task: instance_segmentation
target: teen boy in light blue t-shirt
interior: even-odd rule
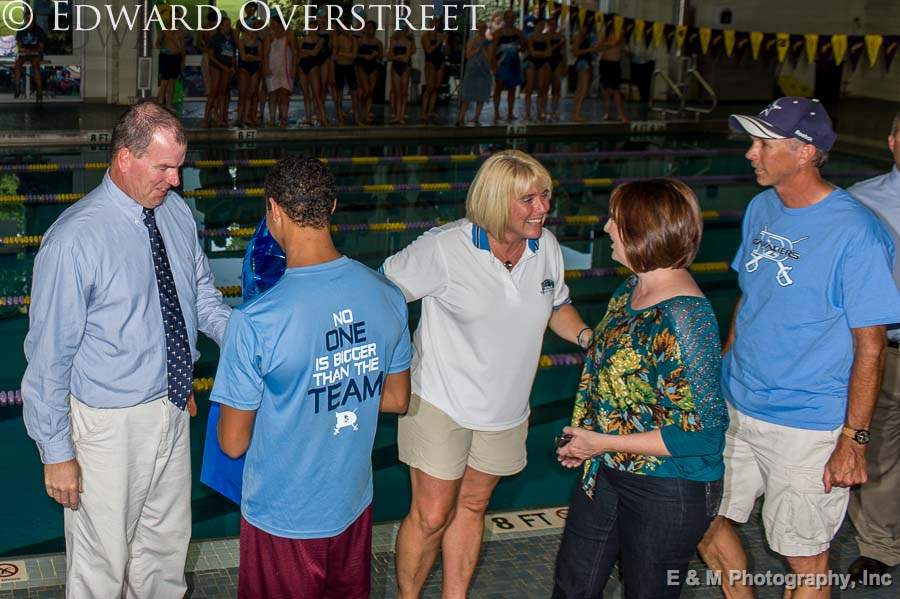
[[[409,404],[411,348],[406,304],[402,293],[382,275],[337,252],[330,237],[330,216],[335,204],[336,188],[332,174],[316,159],[288,158],[277,165],[266,178],[267,222],[272,234],[284,249],[288,264],[283,278],[270,289],[236,309],[227,329],[211,399],[223,405],[218,433],[222,449],[233,458],[247,452],[243,481],[238,596],[368,597],[370,580],[372,473],[371,457],[379,411],[404,412]]]

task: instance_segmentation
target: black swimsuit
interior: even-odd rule
[[[299,62],[299,66],[303,73],[307,75],[311,72],[311,70],[320,64],[319,59],[319,55],[309,55],[301,58]],[[304,41],[301,45],[302,50],[311,50],[315,48],[317,42]]]
[[[405,72],[409,63],[396,60],[392,60],[392,69],[398,76],[402,76]],[[395,45],[393,48],[394,55],[405,55],[407,51],[407,47],[402,45]]]
[[[259,62],[246,62],[239,59],[238,66],[252,76],[259,70],[261,63]],[[245,54],[257,56],[259,53],[259,45],[249,46],[244,44],[244,52]]]
[[[530,58],[530,62],[531,62],[535,70],[539,70],[545,64],[547,64],[548,60],[546,57],[541,57],[539,58],[532,55]],[[542,52],[546,50],[547,46],[547,41],[534,41],[531,45],[533,50]]]
[[[435,69],[439,69],[443,66],[445,61],[444,47],[444,43],[442,40],[433,51],[426,53],[425,57],[425,61],[433,65]]]
[[[379,68],[377,58],[357,58],[356,63],[366,74],[370,74]],[[377,57],[378,48],[378,44],[360,44],[358,52],[360,54],[373,54]]]

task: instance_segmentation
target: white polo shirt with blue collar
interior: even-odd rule
[[[544,228],[540,239],[530,240],[519,262],[509,271],[490,251],[487,232],[466,218],[429,230],[404,249],[386,260],[381,269],[403,292],[408,302],[422,299],[421,318],[413,338],[412,391],[445,413],[461,426],[475,430],[494,431],[512,429],[529,417],[529,397],[537,368],[544,334],[553,311],[570,302],[562,254],[556,237]]]

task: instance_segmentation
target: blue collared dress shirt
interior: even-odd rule
[[[43,463],[56,463],[75,458],[69,415],[69,394],[92,408],[111,409],[129,407],[157,399],[167,394],[165,337],[147,228],[141,220],[142,206],[123,192],[107,174],[100,185],[65,211],[46,233],[34,263],[29,330],[25,340],[25,353],[28,364],[22,383],[24,421],[29,435],[36,441]],[[194,363],[198,360],[197,335],[198,329],[220,344],[230,313],[214,283],[207,259],[199,243],[196,225],[189,207],[179,195],[171,191],[154,213],[167,250],[187,330]]]
[[[888,173],[860,182],[849,188],[848,192],[875,213],[890,233],[896,247],[900,248],[900,169],[895,165]],[[888,327],[887,337],[893,341],[900,341],[900,323]],[[893,274],[896,285],[900,288],[900,260],[895,260],[893,268]]]

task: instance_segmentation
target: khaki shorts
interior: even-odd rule
[[[508,476],[522,471],[526,464],[526,441],[528,429],[528,420],[513,428],[502,431],[480,431],[463,428],[442,411],[413,393],[408,412],[399,418],[398,429],[398,448],[400,461],[433,477],[445,480],[461,479],[467,466],[484,473],[500,476]]]
[[[779,554],[790,557],[815,556],[828,549],[844,519],[849,501],[849,488],[833,487],[830,493],[825,493],[822,479],[825,466],[837,442],[842,430],[826,431],[805,430],[769,423],[741,413],[729,405],[730,426],[727,432],[724,453],[725,472],[722,501],[719,514],[737,522],[747,522],[757,497],[763,495],[762,520],[770,547]]]

